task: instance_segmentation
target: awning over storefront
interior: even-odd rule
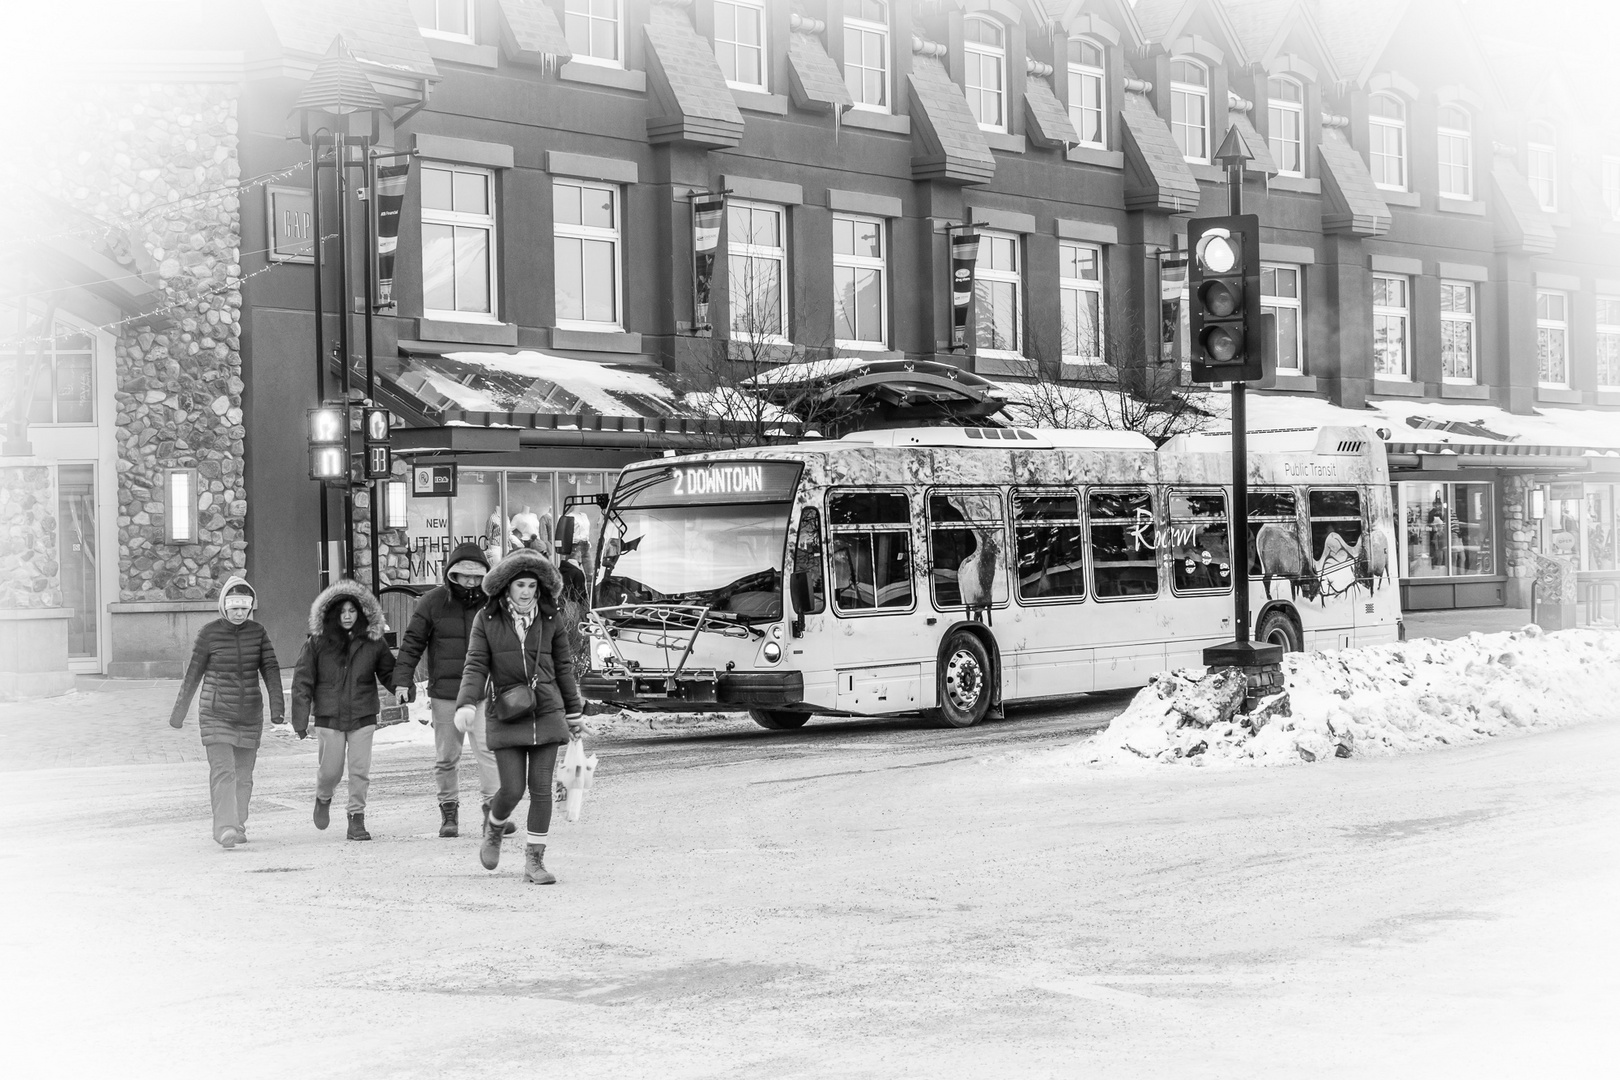
[[[414,430],[400,434],[415,452],[477,452],[496,448],[450,434],[455,427],[515,431],[513,446],[575,446],[630,449],[695,449],[713,445],[716,440],[755,441],[798,436],[802,426],[772,410],[723,412],[711,395],[685,394],[673,375],[650,361],[594,362],[536,350],[497,351],[474,350],[439,353],[411,352],[375,361],[379,392],[385,403],[411,421]]]

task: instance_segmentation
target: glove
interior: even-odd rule
[[[278,716],[272,716],[270,721],[272,725],[284,725],[288,722],[284,716],[276,715]]]
[[[581,734],[584,728],[583,717],[583,712],[566,715],[565,720],[571,734],[576,736]]]
[[[307,738],[308,734],[308,730],[307,727],[295,728],[297,737],[301,740]]]
[[[416,695],[416,691],[414,683],[401,685],[395,688],[395,695],[397,700],[403,703],[409,703],[414,702]]]
[[[454,724],[459,732],[465,733],[472,727],[475,715],[475,707],[471,705],[462,705],[456,709],[454,716]]]
[[[172,728],[176,729],[180,729],[183,727],[184,719],[183,715],[171,716],[169,723]]]

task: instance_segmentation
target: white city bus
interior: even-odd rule
[[[1203,648],[1234,638],[1229,535],[1230,437],[1181,435],[1158,449],[1134,432],[911,428],[861,432],[838,440],[697,455],[628,466],[617,481],[600,533],[586,694],[592,698],[644,710],[746,709],[767,729],[798,728],[813,714],[876,716],[922,712],[955,726],[971,725],[1007,704],[1141,685],[1156,671],[1200,664]],[[1389,563],[1394,539],[1384,446],[1364,428],[1325,428],[1249,436],[1249,515],[1252,634],[1291,650],[1343,648],[1397,640],[1400,606]]]

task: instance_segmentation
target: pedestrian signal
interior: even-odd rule
[[[347,484],[349,475],[348,446],[349,422],[346,408],[340,404],[327,404],[307,411],[307,426],[309,446],[309,478],[331,484]]]

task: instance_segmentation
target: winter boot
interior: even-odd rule
[[[482,805],[483,818],[485,828],[487,829],[492,803],[490,800],[485,800]],[[508,836],[512,835],[516,832],[517,826],[512,820],[508,819],[504,831],[503,835]]]
[[[235,827],[227,827],[222,830],[218,841],[225,850],[230,850],[235,848],[241,841],[241,836]]]
[[[528,882],[535,884],[553,884],[557,883],[557,878],[544,867],[543,859],[546,848],[545,844],[531,844],[526,844],[525,877]]]
[[[453,838],[459,835],[458,815],[459,811],[459,804],[455,802],[440,803],[442,821],[438,835],[442,838]]]
[[[500,856],[501,846],[504,830],[493,822],[487,822],[484,829],[482,843],[480,849],[480,861],[484,868],[492,871],[497,868]]]
[[[330,821],[330,815],[331,799],[323,800],[317,797],[315,801],[313,820],[317,829],[324,830],[328,828]]]
[[[359,813],[352,813],[348,815],[348,826],[347,839],[352,840],[368,841],[373,839],[365,827],[363,811]]]

